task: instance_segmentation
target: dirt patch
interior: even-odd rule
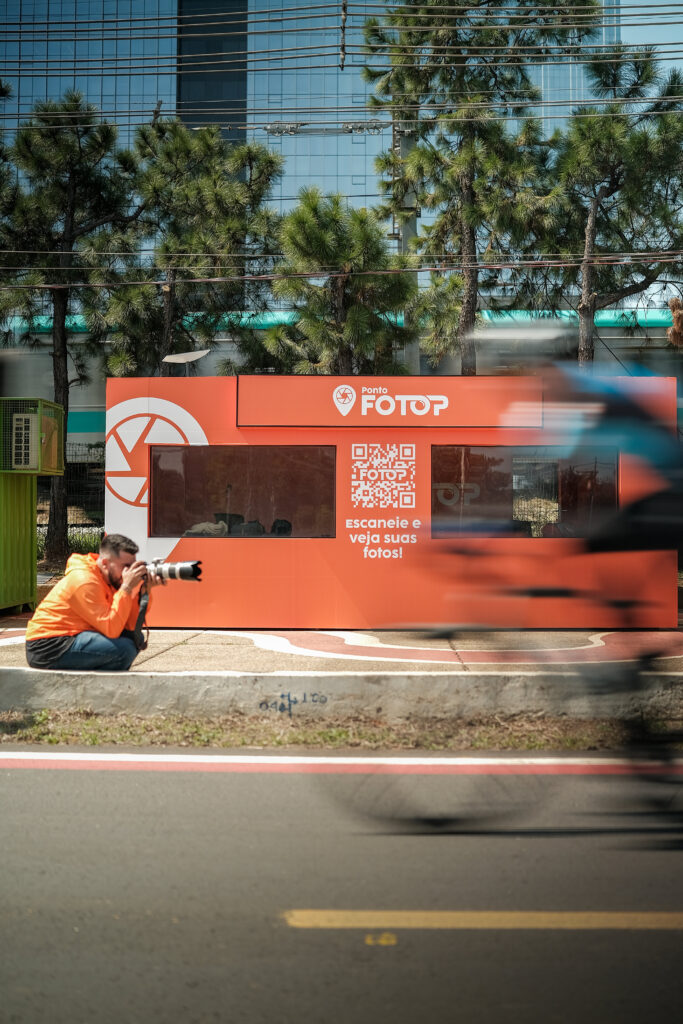
[[[390,725],[368,716],[326,720],[325,725],[303,723],[295,720],[279,720],[235,714],[202,718],[167,715],[148,717],[129,715],[98,715],[88,711],[62,712],[44,710],[36,713],[6,712],[0,714],[0,742],[62,744],[85,746],[147,746],[227,749],[246,748],[274,748],[450,751],[485,750],[615,750],[625,743],[627,729],[622,723],[605,720],[576,720],[535,715],[491,716],[444,721],[440,719]]]
[[[55,577],[59,577],[64,576],[66,560],[50,560],[44,559],[37,562],[37,572],[43,574],[48,574]]]

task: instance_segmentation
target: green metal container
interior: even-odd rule
[[[0,609],[19,608],[24,605],[35,607],[37,595],[36,567],[37,553],[37,475],[61,475],[64,471],[64,416],[62,407],[40,399],[20,398],[0,398]]]
[[[62,407],[42,399],[24,398],[1,398],[0,403],[0,473],[50,475],[62,475],[64,471],[64,415]]]
[[[0,610],[28,604],[35,607],[37,593],[36,574],[37,541],[36,528],[37,475],[20,473],[0,472]]]

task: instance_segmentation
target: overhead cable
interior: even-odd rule
[[[544,269],[577,269],[585,265],[606,266],[649,265],[655,263],[679,263],[683,258],[681,250],[643,252],[627,259],[595,254],[588,258],[567,259],[541,258],[522,260],[499,259],[480,263],[452,257],[447,266],[436,264],[415,267],[383,268],[359,271],[355,270],[321,270],[300,272],[229,275],[176,279],[175,284],[218,284],[236,282],[263,282],[299,279],[362,277],[373,276],[391,276],[432,272],[441,273],[468,269],[483,273],[491,270]],[[80,289],[97,290],[110,290],[122,287],[161,287],[168,283],[165,278],[155,280],[132,280],[109,282],[88,282],[12,284],[0,284],[0,291],[18,290],[51,291]]]

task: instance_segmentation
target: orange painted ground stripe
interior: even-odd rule
[[[303,929],[428,930],[573,930],[683,930],[683,912],[579,912],[515,911],[509,912],[487,911],[430,911],[301,909],[286,911],[283,915],[285,921],[290,927]]]
[[[637,764],[624,758],[558,757],[509,758],[501,757],[383,757],[218,755],[179,754],[47,752],[35,751],[0,751],[0,768],[65,770],[284,773],[435,775],[630,775],[636,768],[641,772],[662,770],[660,765],[647,763]],[[667,764],[667,774],[683,774],[683,759]]]
[[[608,776],[632,774],[636,769],[641,772],[661,770],[661,766],[649,763],[635,764],[623,758],[559,757],[510,758],[500,757],[384,757],[229,755],[209,754],[85,753],[34,751],[0,751],[0,769],[92,770],[101,771],[206,772],[318,774],[471,775],[567,775]],[[683,759],[667,765],[667,774],[683,774]]]

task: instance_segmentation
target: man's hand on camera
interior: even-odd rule
[[[132,595],[137,593],[142,583],[148,581],[148,575],[146,563],[140,561],[136,561],[129,566],[122,569],[122,577],[121,590]]]
[[[149,588],[151,588],[160,585],[165,586],[168,581],[165,577],[159,575],[153,570],[155,569],[150,569],[147,576],[147,583]]]

